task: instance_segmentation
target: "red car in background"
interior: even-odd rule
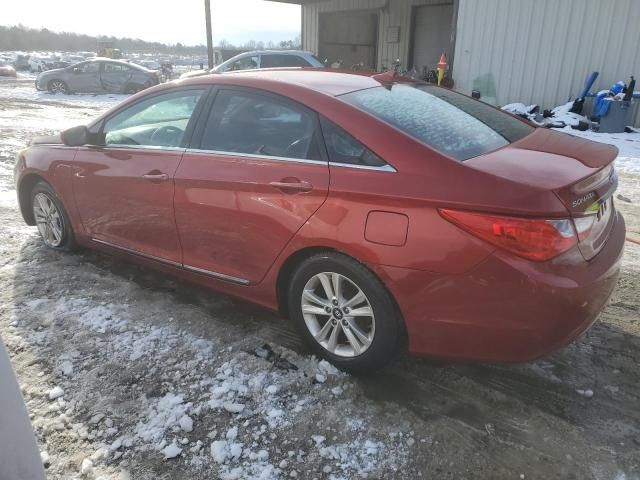
[[[81,245],[123,254],[219,290],[281,312],[294,320],[305,340],[322,356],[345,370],[364,371],[385,365],[408,338],[408,349],[415,354],[482,361],[525,361],[541,357],[571,342],[594,322],[616,285],[626,227],[612,200],[618,180],[612,164],[618,152],[614,147],[539,128],[469,97],[430,85],[400,81],[391,74],[369,76],[328,71],[276,70],[199,77],[154,87],[127,100],[86,127],[75,127],[58,136],[36,140],[16,158],[16,183],[24,221],[38,227],[47,246],[65,250]]]

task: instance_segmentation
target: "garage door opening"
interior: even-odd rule
[[[412,40],[411,67],[416,69],[421,74],[425,74],[429,71],[435,69],[442,51],[446,53],[451,67],[451,61],[453,56],[454,46],[453,24],[454,20],[454,2],[444,2],[439,4],[414,7],[413,13]]]
[[[349,68],[360,64],[367,68],[376,69],[376,49],[378,33],[378,13],[366,12],[333,12],[320,14],[319,19],[319,37],[318,56],[323,60],[327,60],[329,65],[335,62],[342,61],[343,68]]]

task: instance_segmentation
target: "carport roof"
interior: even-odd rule
[[[325,1],[323,0],[266,0],[268,1],[282,3],[296,4],[301,5],[313,3],[317,3],[319,1]]]

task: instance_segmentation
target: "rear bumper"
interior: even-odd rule
[[[588,262],[584,260],[577,247],[549,262],[532,262],[498,251],[472,270],[462,275],[444,275],[392,267],[377,267],[377,272],[396,298],[404,317],[409,339],[409,350],[415,354],[461,360],[509,362],[529,361],[546,355],[567,345],[591,326],[606,304],[616,284],[625,240],[625,224],[622,216],[616,212],[615,222],[607,243],[597,256]]]

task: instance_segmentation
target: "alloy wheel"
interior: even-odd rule
[[[371,346],[375,333],[375,318],[372,306],[366,295],[355,283],[345,276],[334,272],[323,272],[315,275],[308,280],[302,292],[301,305],[303,317],[307,328],[315,340],[324,348],[332,354],[341,357],[353,357],[361,355]]]
[[[56,80],[51,83],[51,92],[55,94],[60,93],[64,94],[65,92],[66,94],[66,87],[64,83],[64,82]]]
[[[33,207],[33,211],[38,229],[46,245],[53,247],[58,247],[62,244],[64,228],[64,221],[62,216],[54,201],[46,193],[38,193],[34,196]]]

